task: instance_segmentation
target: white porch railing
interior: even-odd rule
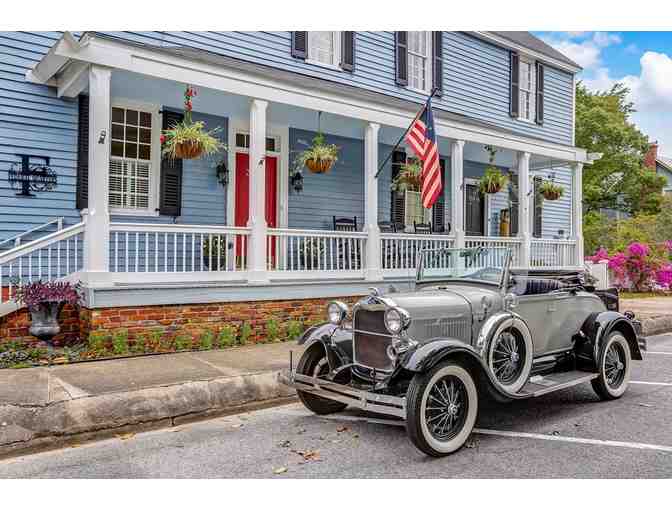
[[[522,239],[511,237],[465,237],[465,247],[468,248],[480,247],[495,248],[507,248],[511,250],[513,258],[512,263],[513,267],[519,265],[522,257]]]
[[[416,234],[388,233],[383,233],[381,236],[381,267],[387,275],[399,275],[408,276],[414,274],[418,261],[421,250],[430,249],[450,248],[454,246],[454,238],[446,235]]]
[[[54,281],[65,277],[71,274],[82,270],[83,264],[83,241],[84,223],[79,223],[33,241],[19,246],[0,254],[0,304],[11,301],[15,294],[17,280],[26,282],[41,281]]]
[[[203,272],[238,272],[247,270],[249,229],[240,227],[170,224],[112,223],[110,229],[110,271],[116,273],[180,273]]]
[[[580,265],[576,259],[576,242],[572,240],[538,239],[533,239],[531,243],[530,258],[530,264],[532,268],[559,269]]]
[[[367,234],[363,232],[350,232],[270,228],[268,232],[266,252],[267,256],[268,270],[272,272],[272,277],[301,277],[301,273],[315,277],[318,271],[320,277],[341,276],[361,276],[365,267],[365,246]]]

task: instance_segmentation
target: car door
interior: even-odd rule
[[[534,348],[533,356],[538,356],[549,352],[549,344],[551,340],[550,332],[554,329],[551,325],[554,319],[555,302],[551,302],[546,295],[523,295],[518,297],[518,302],[515,311],[526,323],[529,328]]]

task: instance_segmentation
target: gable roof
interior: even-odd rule
[[[656,160],[657,162],[667,170],[671,172],[672,172],[672,158],[665,157],[661,156],[659,156]]]
[[[489,33],[505,39],[511,42],[539,53],[553,59],[575,67],[580,69],[582,67],[562,53],[529,32],[523,31],[493,31]]]

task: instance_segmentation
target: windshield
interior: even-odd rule
[[[501,284],[503,273],[508,268],[510,261],[510,249],[504,248],[475,247],[460,249],[439,249],[422,251],[417,276],[417,282],[444,280],[474,280],[485,281],[496,284]]]

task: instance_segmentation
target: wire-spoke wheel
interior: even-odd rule
[[[627,341],[619,331],[614,331],[603,341],[599,352],[598,361],[599,374],[597,378],[592,381],[592,385],[597,394],[604,400],[609,400],[618,398],[624,394],[629,384],[631,364],[631,354]]]
[[[468,438],[475,424],[478,407],[478,395],[474,381],[470,373],[462,366],[455,363],[447,362],[438,365],[427,373],[417,375],[412,379],[407,395],[407,431],[410,439],[421,451],[432,456],[443,456],[458,450]]]
[[[524,331],[516,327],[511,320],[507,320],[497,329],[490,344],[488,362],[491,373],[501,388],[508,393],[517,393],[527,381],[531,368],[532,360],[532,344],[529,335]]]
[[[321,344],[317,343],[308,347],[301,357],[296,369],[297,373],[313,377],[319,377],[329,374],[329,367],[324,349]],[[297,390],[297,394],[302,403],[310,410],[315,413],[321,415],[329,414],[343,411],[347,406],[346,404],[336,401],[323,398],[308,392]]]

